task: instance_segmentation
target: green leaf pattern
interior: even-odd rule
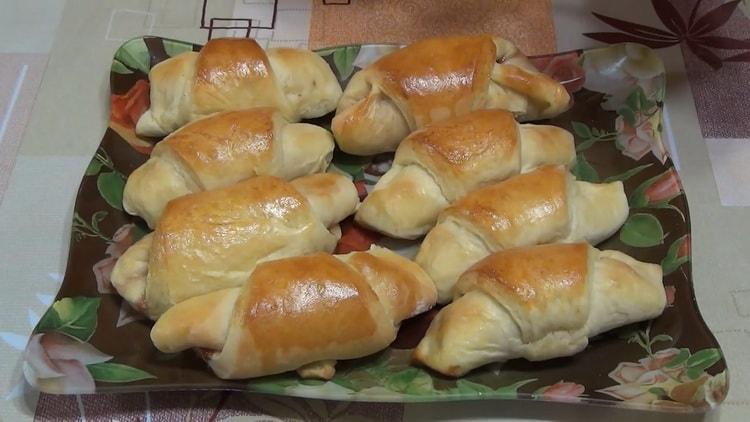
[[[668,393],[664,388],[658,387],[650,387],[648,391],[652,394],[653,394],[659,397],[668,397]]]
[[[97,324],[97,312],[101,298],[97,298],[75,297],[76,298],[64,298],[57,301],[46,311],[35,328],[35,332],[39,332],[56,331],[77,339],[81,341],[88,341],[95,331]]]
[[[459,394],[464,395],[476,395],[480,396],[494,392],[491,387],[481,384],[465,379],[458,379],[455,386],[453,391]]]
[[[164,39],[163,44],[166,52],[171,58],[185,52],[192,51],[193,47],[192,44],[174,40]]]
[[[514,398],[517,396],[519,388],[525,385],[536,381],[536,379],[527,379],[519,381],[507,386],[501,387],[495,390],[495,392],[502,397],[510,398]]]
[[[595,183],[599,181],[599,176],[595,168],[588,162],[583,154],[578,154],[574,165],[571,170],[572,174],[576,177],[577,180]]]
[[[411,395],[426,395],[431,394],[434,390],[432,379],[424,370],[420,368],[410,367],[397,372],[385,379],[384,387],[388,390],[399,393]]]
[[[686,348],[682,348],[675,357],[664,366],[669,369],[673,369],[683,365],[683,363],[687,361],[690,356],[690,351]]]
[[[617,132],[609,132],[592,127],[581,121],[571,121],[571,128],[575,136],[577,156],[571,172],[578,180],[595,183],[604,182],[625,181],[653,165],[645,164],[637,166],[615,175],[607,177],[602,180],[596,169],[587,159],[584,152],[598,142],[615,140]],[[637,213],[630,216],[621,229],[619,237],[622,242],[630,246],[643,248],[656,246],[662,243],[665,236],[661,223],[654,215],[643,213]],[[635,124],[635,113],[656,107],[656,102],[648,99],[640,87],[636,87],[627,98],[624,105],[618,110],[618,114],[631,124]],[[631,208],[643,208],[648,206],[648,202],[645,196],[645,191],[664,175],[660,175],[651,178],[639,185],[632,193],[629,201]],[[652,208],[667,208],[674,209],[682,215],[682,211],[668,203],[674,196],[662,203],[653,205]],[[686,259],[680,258],[682,262],[668,261],[667,264],[679,266]]]
[[[608,183],[616,181],[625,181],[636,175],[642,171],[652,166],[652,164],[646,164],[644,165],[638,166],[630,169],[622,173],[612,176],[608,177],[603,180],[603,183]]]
[[[150,54],[143,38],[136,38],[127,42],[120,47],[115,54],[114,59],[115,63],[119,62],[122,66],[117,65],[120,72],[115,73],[122,73],[122,67],[131,71],[137,70],[147,74],[150,69]],[[113,70],[115,66],[113,63]]]
[[[95,175],[99,173],[103,165],[103,163],[96,159],[93,159],[89,164],[85,172],[85,176],[90,176]]]
[[[662,243],[665,236],[663,230],[662,226],[658,219],[653,214],[637,213],[630,216],[623,225],[620,231],[620,240],[627,245],[635,247],[650,247],[658,245]]]
[[[97,187],[103,199],[112,207],[118,210],[122,210],[123,195],[125,184],[125,178],[118,172],[113,171],[113,172],[100,173],[97,179]]]
[[[355,181],[365,180],[365,167],[369,165],[371,162],[370,158],[351,155],[342,153],[337,158],[336,163],[331,164],[331,170],[348,175]]]
[[[134,72],[133,71],[117,59],[113,59],[113,61],[111,67],[111,71],[118,74],[131,74]]]
[[[495,388],[463,378],[455,380],[455,386],[437,388],[431,375],[422,368],[410,366],[406,362],[411,351],[407,350],[396,351],[388,350],[370,358],[366,358],[356,365],[337,370],[335,376],[328,382],[301,379],[293,372],[251,380],[246,387],[252,391],[280,394],[288,394],[300,386],[316,385],[324,389],[336,386],[345,390],[351,396],[365,396],[375,391],[414,398],[436,396],[456,397],[479,396],[515,398],[520,388],[527,384],[533,383],[537,379],[524,379],[512,384]]]
[[[579,121],[571,121],[571,127],[577,140],[576,147],[576,151],[580,153],[589,149],[596,143],[610,141],[614,140],[616,136],[616,132],[607,132],[597,128],[591,127],[584,123]]]
[[[110,362],[103,362],[105,363],[88,364],[87,368],[93,378],[97,381],[115,383],[124,383],[155,378],[152,374],[130,366],[122,364]]]
[[[588,125],[578,121],[572,121],[571,123],[574,134],[579,138],[585,140],[592,138],[593,136],[592,132]]]
[[[685,365],[688,369],[688,377],[692,379],[697,379],[706,370],[718,362],[721,358],[721,354],[719,350],[715,348],[702,350],[692,355],[685,361]]]
[[[85,237],[92,237],[101,239],[107,242],[111,242],[112,238],[104,234],[99,227],[99,224],[107,217],[108,213],[107,211],[96,211],[91,217],[90,222],[86,220],[76,212],[74,215],[72,226],[72,233],[76,241],[79,241]]]
[[[685,235],[674,241],[670,246],[665,257],[661,263],[663,274],[665,276],[670,274],[676,270],[690,259],[689,255],[677,256],[684,243],[688,241],[688,235]]]
[[[122,210],[122,201],[126,178],[120,171],[116,169],[113,162],[107,153],[103,148],[99,148],[94,158],[88,166],[85,172],[85,176],[97,176],[97,187],[100,194],[105,201],[112,207],[118,210]],[[101,172],[106,168],[108,171]]]
[[[344,81],[350,77],[354,69],[354,62],[360,49],[360,45],[349,46],[336,49],[333,53],[333,60],[339,76],[339,80]]]

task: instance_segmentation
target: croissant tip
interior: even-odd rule
[[[415,364],[421,365],[425,365],[424,358],[423,354],[420,351],[419,347],[418,347],[412,352],[411,357],[411,362]]]
[[[468,371],[464,370],[461,366],[457,365],[451,365],[444,369],[445,370],[441,370],[435,369],[435,370],[445,376],[456,378],[463,376]]]
[[[454,378],[458,378],[466,373],[461,367],[457,365],[453,365],[446,368],[436,368],[426,363],[424,357],[419,352],[418,354],[416,350],[412,355],[411,360],[412,364],[418,365],[435,371],[445,376]]]

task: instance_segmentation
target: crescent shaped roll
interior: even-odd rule
[[[461,273],[479,260],[496,251],[517,247],[544,243],[586,241],[595,244],[611,236],[626,220],[629,210],[627,199],[621,182],[599,184],[577,181],[561,166],[545,166],[477,190],[460,199],[440,214],[437,224],[425,237],[415,260],[428,274],[436,284],[441,304],[451,300],[453,286]]]
[[[170,307],[189,298],[220,289],[242,285],[259,261],[323,251],[333,252],[339,236],[333,233],[339,222],[355,211],[358,201],[356,189],[347,177],[334,174],[314,174],[288,182],[269,176],[261,176],[224,188],[187,195],[169,202],[154,232],[144,237],[128,249],[118,260],[112,272],[111,280],[118,293],[136,309],[155,319]]]
[[[224,187],[255,176],[268,175],[290,180],[305,175],[325,171],[331,160],[334,146],[333,138],[327,130],[310,124],[290,123],[275,109],[262,107],[243,110],[218,113],[191,123],[172,133],[156,145],[148,161],[138,168],[128,177],[123,196],[123,207],[129,214],[141,216],[152,229],[170,200],[191,193]]]
[[[259,264],[244,285],[195,297],[173,307],[158,320],[151,331],[152,342],[160,350],[168,353],[199,347],[211,368],[221,379],[251,378],[295,370],[306,377],[332,378],[335,360],[363,357],[384,349],[394,340],[402,320],[430,309],[435,303],[436,293],[430,280],[416,264],[384,248],[374,247],[369,251],[339,255],[317,254],[270,261]]]
[[[266,106],[278,108],[288,121],[296,122],[303,118],[313,118],[322,116],[334,110],[342,92],[336,77],[323,59],[311,51],[291,48],[272,48],[264,51],[253,39],[221,38],[211,40],[198,52],[185,52],[157,64],[149,71],[150,93],[150,107],[138,120],[135,131],[140,135],[151,136],[163,136],[191,121],[218,112]]]
[[[411,134],[398,146],[392,167],[376,184],[357,211],[355,219],[361,225],[396,238],[415,239],[425,234],[434,226],[441,211],[460,198],[481,187],[536,168],[543,165],[556,164],[569,166],[575,161],[575,148],[572,135],[564,129],[544,125],[518,124],[511,113],[503,110],[480,110],[432,124]]]
[[[536,361],[571,355],[583,351],[591,337],[617,327],[657,317],[665,309],[666,299],[660,266],[638,261],[618,251],[600,251],[584,243],[533,246],[502,251],[490,255],[473,266],[461,276],[454,290],[455,300],[438,313],[413,355],[414,359],[446,375],[460,376],[473,369],[486,364],[520,358]]]
[[[384,56],[353,76],[345,89],[332,122],[332,131],[340,148],[349,154],[368,155],[395,150],[398,144],[410,133],[431,123],[466,114],[473,110],[498,108],[511,111],[521,121],[549,118],[562,113],[569,107],[570,97],[562,85],[538,71],[512,43],[503,39],[483,35],[428,38],[417,42]]]

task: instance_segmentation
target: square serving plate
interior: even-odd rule
[[[727,367],[719,346],[702,319],[695,301],[690,264],[690,224],[687,204],[679,178],[661,140],[661,117],[665,83],[664,66],[652,50],[634,43],[532,58],[537,67],[561,81],[572,94],[575,105],[566,113],[547,122],[574,132],[577,146],[577,162],[572,171],[581,180],[600,182],[623,180],[630,205],[630,216],[621,230],[598,247],[621,250],[639,260],[662,264],[669,307],[654,321],[627,326],[594,338],[586,350],[574,356],[542,362],[519,360],[480,368],[457,380],[409,364],[409,356],[437,311],[433,310],[404,323],[395,342],[382,352],[366,358],[339,362],[336,376],[329,382],[302,380],[292,373],[251,380],[222,380],[214,376],[194,351],[165,355],[154,348],[149,337],[151,323],[136,313],[116,294],[108,279],[112,268],[125,249],[148,231],[144,223],[122,211],[122,192],[127,175],[146,160],[156,140],[136,137],[133,126],[149,102],[148,71],[154,64],[187,50],[199,51],[199,45],[155,37],[142,37],[127,41],[116,51],[111,70],[111,119],[101,144],[85,173],[76,200],[68,264],[64,280],[55,301],[34,329],[26,350],[24,371],[29,382],[45,393],[137,392],[163,390],[238,390],[323,399],[396,402],[489,399],[547,400],[671,411],[700,412],[717,405],[727,396],[728,384]],[[344,87],[354,73],[397,46],[383,45],[351,45],[317,51],[330,65]],[[363,197],[391,163],[392,154],[358,158],[336,151],[331,170],[350,174]],[[346,221],[338,252],[367,249],[373,242],[409,255],[415,252],[419,242],[396,241],[359,228]],[[330,115],[313,122],[328,127]]]

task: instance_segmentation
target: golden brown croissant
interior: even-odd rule
[[[414,353],[414,359],[446,375],[460,376],[473,369],[488,363],[520,358],[536,361],[575,354],[586,348],[590,337],[620,326],[653,318],[661,314],[666,304],[666,298],[660,265],[640,262],[618,251],[600,251],[584,243],[534,246],[507,250],[492,254],[473,266],[461,276],[454,290],[455,300],[439,312]]]
[[[460,199],[440,214],[437,225],[427,234],[415,260],[430,276],[436,284],[440,303],[448,302],[452,296],[451,290],[459,275],[470,266],[493,252],[509,248],[561,241],[587,241],[595,244],[612,235],[626,220],[629,210],[627,199],[621,182],[599,184],[577,181],[561,166],[545,166],[538,169],[477,190]]]
[[[152,341],[159,350],[169,353],[195,347],[207,350],[204,354],[210,367],[219,377],[232,379],[256,377],[294,370],[307,377],[332,378],[335,360],[362,357],[384,349],[395,339],[401,321],[431,308],[435,303],[436,293],[430,280],[416,264],[384,248],[374,247],[369,251],[339,255],[317,254],[265,262],[258,265],[246,283],[241,287],[226,289],[189,299],[168,310],[156,323],[151,332]]]
[[[137,122],[136,131],[139,135],[154,136],[163,136],[191,121],[218,112],[266,106],[277,107],[288,121],[296,122],[303,118],[320,117],[334,110],[341,95],[341,88],[331,69],[321,57],[308,50],[285,48],[272,48],[264,51],[253,39],[220,38],[211,40],[198,52],[186,52],[164,61],[153,67],[149,73],[150,89],[150,107]]]
[[[356,221],[364,226],[396,238],[414,239],[427,233],[435,224],[439,213],[456,200],[481,187],[546,164],[570,165],[575,159],[575,148],[572,135],[565,130],[553,126],[518,124],[509,112],[497,109],[477,111],[430,125],[409,135],[398,147],[392,167],[378,182],[357,211]]]
[[[279,258],[321,251],[332,252],[340,236],[337,223],[352,213],[358,202],[356,189],[347,177],[334,174],[314,174],[287,182],[271,176],[261,176],[224,188],[187,195],[170,201],[154,232],[144,237],[128,249],[118,260],[112,272],[112,282],[117,291],[138,310],[155,319],[170,307],[188,298],[220,289],[242,285],[259,261]]]
[[[239,111],[222,112],[193,122],[172,133],[156,145],[148,161],[136,170],[128,177],[123,196],[123,207],[128,213],[140,216],[153,228],[167,203],[172,199],[191,193],[223,187],[259,175],[272,175],[288,180],[308,174],[324,171],[330,162],[334,146],[333,138],[327,130],[310,124],[290,123],[274,108],[253,108]]]
[[[497,108],[511,111],[522,121],[541,119],[555,116],[568,109],[570,97],[560,84],[534,68],[523,54],[510,41],[485,35],[430,38],[415,43],[385,56],[354,75],[348,84],[338,105],[332,128],[337,143],[344,152],[359,155],[368,155],[395,150],[399,142],[411,132],[432,123],[480,109]]]

